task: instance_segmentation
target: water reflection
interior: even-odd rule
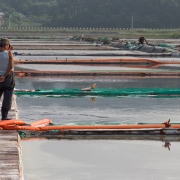
[[[91,98],[92,102],[95,103],[96,103],[96,98]]]
[[[106,135],[86,136],[82,135],[64,136],[64,134],[51,134],[46,133],[42,134],[27,135],[21,142],[23,153],[24,174],[26,180],[47,180],[51,179],[56,180],[101,180],[126,180],[179,179],[180,175],[179,166],[179,161],[180,155],[179,151],[180,145],[180,136],[174,136],[136,135],[120,136],[116,135],[110,136]],[[179,106],[180,102],[180,98],[155,98],[147,97],[143,98],[139,97],[109,98],[96,97],[77,98],[58,98],[36,97],[32,98],[28,97],[17,97],[18,113],[19,118],[29,123],[39,119],[46,118],[52,119],[55,124],[101,124],[138,123],[163,122],[171,117],[172,122],[179,122],[180,110]],[[180,88],[179,78],[149,78],[142,77],[138,78],[130,77],[123,78],[118,76],[90,77],[64,77],[51,77],[43,78],[39,77],[31,78],[16,78],[16,89],[41,89],[45,88],[49,89],[60,88],[83,88],[95,83],[101,88]],[[30,56],[15,56],[15,59],[29,60],[68,59],[75,59],[104,58],[106,57],[85,56],[96,54],[117,54],[117,51],[98,51],[98,52],[86,50],[20,50],[19,53],[29,53]],[[50,65],[16,65],[15,70],[19,69],[54,70],[100,70],[141,70],[150,69],[179,71],[179,65],[154,66],[150,65],[138,66],[96,66],[71,66],[59,65],[54,66]],[[154,59],[170,62],[170,58],[151,57]],[[29,41],[29,43],[23,42],[30,45],[43,43],[40,41]],[[43,42],[55,45],[60,42],[53,42],[49,41]],[[124,51],[119,53],[120,56],[123,53],[133,53]],[[180,58],[172,58],[180,62]],[[21,41],[14,44],[22,44]],[[120,58],[114,56],[108,58]],[[62,53],[62,57],[57,55]]]
[[[166,143],[162,146],[168,149],[170,152],[170,148],[171,144],[170,142],[164,142]]]
[[[107,180],[112,179],[116,180],[123,179],[123,180],[128,179],[136,180],[167,179],[179,179],[180,174],[179,169],[179,149],[180,145],[179,141],[170,143],[171,141],[135,140],[98,139],[80,139],[76,140],[68,139],[50,139],[46,140],[40,139],[27,141],[22,140],[22,143],[25,179],[32,180],[47,180],[51,179],[56,180],[62,179],[75,180],[85,179],[94,180],[102,179]],[[171,143],[171,152],[169,149]]]
[[[170,142],[180,142],[180,137],[178,137],[174,135],[166,135],[162,136],[156,135],[64,135],[62,131],[59,135],[58,133],[58,135],[54,133],[44,132],[45,133],[33,133],[35,134],[28,133],[30,134],[23,138],[22,137],[22,141],[39,140],[110,140],[129,141],[138,141],[158,141],[166,143],[163,145],[165,148],[171,145]]]
[[[169,150],[170,152],[171,143],[167,139],[172,140],[172,136],[171,138],[167,137],[163,139],[164,138],[158,138],[160,139],[152,137],[148,138],[143,138],[137,137],[137,138],[133,136],[134,137],[129,138],[125,137],[109,136],[110,137],[106,136],[100,136],[92,137],[84,136],[78,137],[80,136],[66,137],[68,136],[64,137],[55,137],[51,136],[53,137],[27,137],[20,139],[23,141],[39,141],[54,140],[58,141],[65,140],[73,140],[77,141],[82,140],[110,140],[108,141],[114,140],[127,141],[134,140],[138,141],[137,140],[141,141],[139,140],[146,141],[155,141],[164,142],[164,144],[162,145],[164,148]],[[178,139],[173,140],[173,142],[180,142],[180,138]]]
[[[118,76],[108,77],[110,76],[100,77],[75,77],[69,76],[63,77],[65,76],[61,77],[50,77],[42,78],[44,77],[28,78],[16,78],[16,89],[41,89],[45,88],[49,89],[58,88],[83,88],[87,86],[87,87],[95,83],[95,85],[96,83],[98,88],[178,88],[180,87],[180,83],[179,78],[157,78],[142,78],[144,77],[139,78],[135,78],[131,77],[127,78],[123,78]]]

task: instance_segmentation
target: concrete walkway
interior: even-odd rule
[[[20,138],[17,132],[15,131],[10,131],[0,130],[0,180],[23,180],[22,162],[21,159],[21,153]],[[9,117],[13,119],[17,119],[17,113],[16,98],[14,95],[13,100],[13,102],[11,111],[9,113]],[[0,102],[0,106],[1,104],[3,102]]]

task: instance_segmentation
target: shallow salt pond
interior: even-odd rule
[[[178,139],[172,137],[168,140],[163,138],[147,140],[133,140],[129,138],[119,139],[83,139],[76,140],[60,139],[23,139],[21,142],[23,153],[23,160],[25,180],[47,180],[51,179],[56,180],[97,180],[101,179],[108,180],[150,180],[154,179],[163,180],[178,180],[180,175],[179,166],[179,160],[180,156],[179,152],[180,144]],[[51,119],[55,124],[108,124],[131,123],[147,122],[148,123],[161,123],[171,119],[171,122],[180,122],[180,97],[172,98],[168,97],[164,98],[154,97],[95,97],[53,98],[42,96],[37,97],[23,96],[17,96],[18,114],[19,118],[29,123],[40,119],[47,118]],[[96,83],[98,88],[180,88],[180,78],[141,78],[101,77],[62,77],[48,77],[44,78],[40,77],[32,78],[16,78],[16,89],[38,89],[71,88],[84,88]],[[57,66],[49,65],[17,65],[14,69],[29,69],[44,70],[48,69],[57,70],[57,69],[64,70],[80,70],[84,69],[91,70],[101,69],[106,70],[132,70],[134,68],[114,66],[109,67],[105,66],[96,67],[92,66],[65,66],[61,65]],[[16,59],[40,60],[53,59],[62,59],[66,58],[71,59],[78,59],[101,58],[103,57],[85,56],[70,56],[15,56]],[[29,53],[44,53],[42,54],[55,53],[73,54],[80,53],[94,53],[94,51],[70,51],[72,50],[52,51],[40,50],[34,51],[23,50],[20,52]],[[179,70],[179,66],[161,66],[156,69],[175,70]],[[117,53],[117,51],[106,51],[106,53]],[[161,59],[169,61],[168,57]],[[102,54],[104,51],[97,51]]]
[[[44,96],[35,97],[25,96],[17,97],[18,110],[19,118],[20,118],[26,121],[34,121],[39,119],[48,118],[52,119],[56,123],[78,123],[82,122],[93,123],[107,122],[118,123],[122,123],[157,122],[164,122],[170,118],[171,121],[180,122],[179,118],[180,114],[179,107],[180,97],[174,98],[165,98],[153,96],[141,97],[95,97],[91,96],[67,98],[63,97],[57,98],[52,98]],[[74,89],[88,87],[95,83],[96,83],[98,88],[168,88],[179,88],[180,84],[179,79],[175,79],[171,78],[167,79],[148,79],[144,78],[140,79],[107,79],[98,77],[86,79],[87,78],[68,78],[66,79],[58,77],[56,78],[36,78],[32,79],[24,78],[16,78],[16,89],[60,89],[69,88],[67,89],[76,88]]]
[[[160,179],[164,180],[175,179],[179,179],[180,172],[178,168],[180,155],[179,154],[180,145],[179,140],[172,139],[168,141],[162,138],[158,140],[145,140],[113,139],[106,139],[82,140],[54,139],[25,139],[21,141],[23,152],[24,175],[26,180],[48,180],[50,179],[57,180],[61,179],[66,180],[78,180],[82,179],[97,180],[101,179],[128,180],[143,180]],[[172,122],[179,122],[180,112],[179,103],[180,105],[180,98],[133,97],[108,97],[110,98],[97,97],[92,101],[92,97],[60,98],[38,97],[29,97],[19,96],[17,100],[19,118],[29,123],[39,119],[48,118],[52,119],[53,123],[58,124],[109,124],[128,123],[151,122],[165,122],[170,118]],[[84,78],[66,78],[62,77],[54,78],[42,78],[16,78],[16,88],[21,89],[38,89],[45,88],[49,89],[56,88],[82,88],[95,83],[101,88],[123,88],[132,87],[136,88],[141,87],[162,87],[167,88],[172,87],[176,88],[179,87],[179,79],[148,79],[144,78],[136,79],[117,79],[93,77],[88,79]]]
[[[180,152],[179,154],[180,142],[172,142],[170,145],[170,151],[164,147],[165,143],[160,141],[140,141],[136,140],[132,141],[128,140],[35,140],[33,141],[22,141],[24,168],[25,180],[47,180],[51,179],[56,180],[97,180],[101,179],[108,180],[112,179],[115,180],[150,180],[154,179],[163,180],[178,180],[180,175],[179,164]]]

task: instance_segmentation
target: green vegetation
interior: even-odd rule
[[[131,28],[132,15],[134,20],[133,22],[134,28],[180,28],[179,19],[180,21],[180,0],[0,0],[0,12],[4,12],[4,19],[5,21],[4,26],[8,27],[10,19],[11,26],[31,26],[58,27],[84,27],[107,28]],[[174,38],[179,37],[179,33],[175,33],[177,34],[173,34]],[[26,16],[24,18],[22,14]]]
[[[8,29],[8,28],[4,29],[0,28],[0,34],[3,38],[5,36],[11,38],[17,37],[20,38],[49,38],[53,39],[62,38],[62,36],[68,36],[66,37],[73,36],[74,40],[78,40],[82,39],[82,34],[84,40],[90,42],[98,41],[101,37],[101,41],[105,41],[105,43],[108,43],[109,39],[110,38],[114,40],[114,41],[118,39],[130,39],[134,38],[136,39],[140,36],[142,35],[149,39],[180,39],[180,29],[172,30],[163,30],[165,29],[157,30],[150,30],[144,29],[138,30],[140,29],[126,30],[116,30],[118,29],[112,30],[102,30],[104,29],[99,30],[91,29],[93,30],[87,29],[66,29],[62,28],[50,29],[41,29],[35,28],[31,29],[27,28],[27,29],[18,28],[13,28]]]

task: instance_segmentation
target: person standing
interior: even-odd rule
[[[2,96],[3,93],[3,97],[1,110],[2,120],[10,120],[8,117],[8,113],[11,108],[12,103],[12,99],[14,92],[15,83],[15,79],[13,69],[14,58],[12,52],[10,51],[14,48],[10,45],[9,39],[7,38],[4,38],[0,39],[0,100]]]
[[[148,44],[148,41],[142,36],[140,36],[138,42],[139,40],[139,45],[145,44],[144,43],[145,40],[146,44]]]

